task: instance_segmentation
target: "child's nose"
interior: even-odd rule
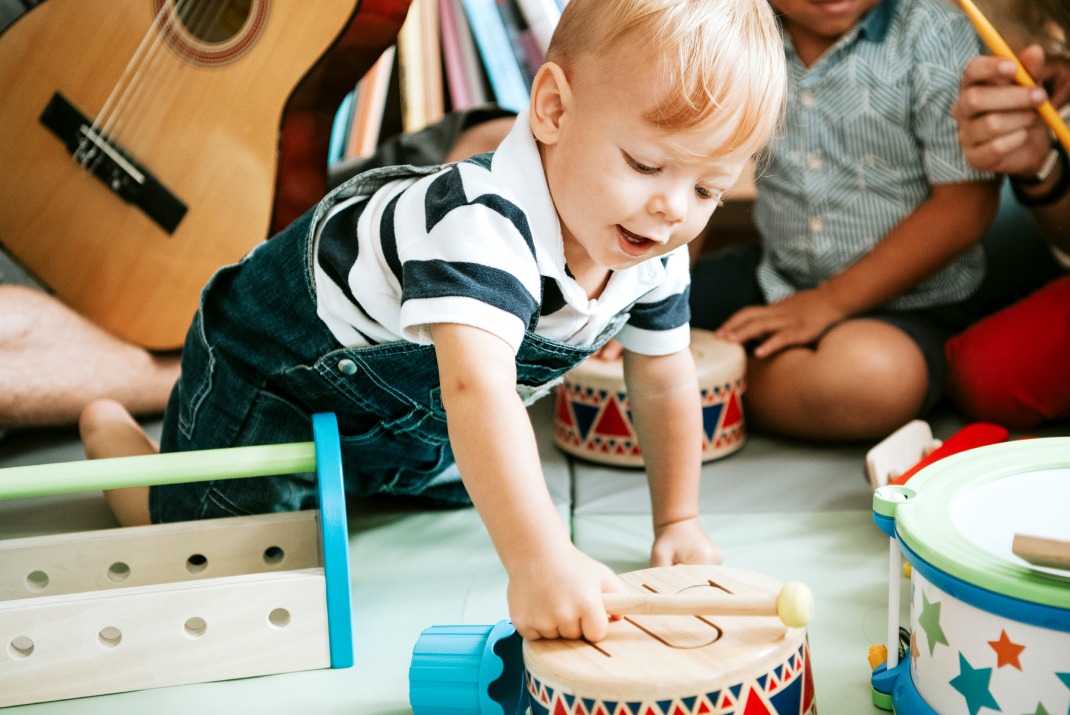
[[[687,199],[684,193],[676,190],[667,190],[656,193],[651,199],[649,208],[651,213],[661,216],[663,220],[671,224],[682,223],[686,216]]]

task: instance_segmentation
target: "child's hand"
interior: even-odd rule
[[[585,639],[596,643],[607,636],[609,619],[602,601],[602,592],[623,592],[628,590],[615,573],[603,564],[588,557],[571,545],[555,558],[530,561],[518,575],[511,573],[508,589],[509,611],[513,625],[523,638],[530,640],[545,638]]]
[[[807,290],[796,293],[770,305],[746,307],[733,315],[717,330],[717,335],[723,339],[742,344],[755,340],[763,341],[752,351],[756,358],[768,357],[785,348],[813,344],[833,325],[847,317],[842,311],[821,296],[817,290]]]
[[[671,523],[655,529],[655,537],[651,557],[651,567],[670,566],[676,564],[720,564],[723,560],[722,550],[709,536],[699,523],[697,518],[694,518]]]

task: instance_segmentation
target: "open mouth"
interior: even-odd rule
[[[621,226],[617,224],[618,241],[621,248],[626,254],[633,256],[642,256],[648,252],[657,245],[657,242],[629,231]]]

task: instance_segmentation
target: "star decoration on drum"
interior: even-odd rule
[[[1011,666],[1021,671],[1022,667],[1020,663],[1019,657],[1025,649],[1025,646],[1012,642],[1008,636],[1005,630],[1003,630],[999,639],[995,641],[988,641],[989,644],[997,654],[997,668],[1001,668],[1005,666]]]
[[[1042,703],[1038,703],[1037,710],[1033,713],[1026,715],[1051,715],[1045,708]]]
[[[950,681],[951,685],[966,698],[970,715],[976,715],[982,707],[988,707],[997,711],[1001,708],[992,695],[989,686],[992,672],[992,668],[973,668],[963,654],[959,653],[960,674]]]
[[[941,604],[938,602],[934,603],[930,603],[925,593],[922,593],[923,605],[922,613],[918,620],[919,624],[925,632],[928,640],[930,656],[934,654],[935,648],[938,643],[949,645],[948,641],[940,624],[940,618]]]

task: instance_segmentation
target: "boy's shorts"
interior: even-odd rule
[[[691,305],[691,326],[715,331],[736,311],[748,306],[765,305],[766,301],[757,280],[757,268],[761,258],[761,247],[754,243],[727,248],[701,257],[692,268]],[[923,356],[928,370],[928,383],[925,397],[919,416],[927,413],[941,400],[947,372],[944,344],[948,339],[971,322],[966,306],[956,305],[913,311],[872,311],[855,317],[880,321],[894,326],[902,331],[917,345]]]

